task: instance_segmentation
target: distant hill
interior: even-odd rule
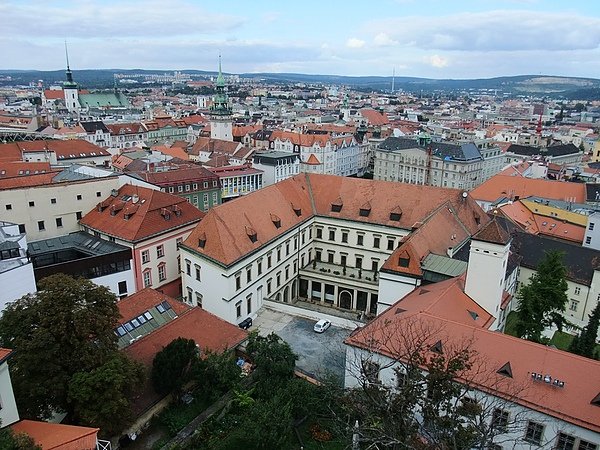
[[[523,75],[480,79],[434,79],[396,76],[394,82],[395,89],[416,93],[441,91],[446,92],[464,92],[470,89],[479,90],[485,89],[511,95],[540,95],[573,99],[600,99],[600,79],[536,75]],[[317,83],[349,86],[366,90],[391,90],[392,77],[366,76],[361,77],[328,75],[315,75],[292,73],[250,73],[239,75],[243,78],[261,79],[273,83]],[[170,71],[134,69],[100,69],[96,70],[73,70],[74,79],[84,88],[104,88],[113,86],[115,73],[148,74],[162,74]],[[10,84],[26,84],[43,80],[45,85],[61,83],[65,78],[64,70],[50,71],[15,70],[1,70],[0,76],[11,76]],[[215,71],[183,70],[184,73],[208,76],[215,75]],[[3,81],[4,86],[10,82]]]

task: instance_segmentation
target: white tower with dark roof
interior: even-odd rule
[[[65,43],[65,48],[67,68],[66,73],[67,81],[63,83],[63,91],[65,100],[65,104],[67,109],[70,113],[78,113],[80,105],[78,95],[78,85],[74,82],[72,72],[69,65],[68,51],[66,41]]]
[[[505,279],[510,249],[511,236],[500,225],[496,220],[492,220],[472,237],[464,292],[474,300],[482,307],[496,318],[500,316],[500,308],[504,292]]]

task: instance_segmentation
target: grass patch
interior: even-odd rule
[[[556,331],[550,341],[548,345],[552,345],[561,350],[567,351],[570,345],[574,338],[574,336],[568,333],[560,331]]]
[[[298,431],[304,443],[304,450],[342,450],[348,448],[348,444],[349,443],[332,433],[330,440],[324,441],[314,440],[313,431],[316,424],[320,432],[331,432],[328,422],[321,420],[308,420],[298,427]],[[295,432],[292,431],[292,435],[290,450],[297,449],[299,444]]]
[[[190,404],[176,403],[172,404],[159,415],[159,422],[167,431],[171,437],[174,436],[197,416],[210,406],[211,400],[206,396],[202,396],[200,392],[194,392],[194,399]]]
[[[504,328],[504,333],[513,336],[518,337],[516,330],[516,327],[519,320],[518,316],[516,311],[511,311],[508,315],[506,319],[505,330]]]

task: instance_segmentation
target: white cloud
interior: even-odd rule
[[[430,56],[424,57],[424,61],[436,68],[443,68],[448,66],[449,62],[448,58],[435,54]]]
[[[427,50],[468,51],[496,51],[557,50],[594,49],[600,45],[600,19],[572,13],[548,13],[536,11],[512,10],[498,10],[474,13],[460,13],[437,17],[425,16],[399,17],[373,21],[367,24],[366,29],[371,31],[377,41],[383,42],[396,41],[400,45],[408,45]],[[381,36],[381,29],[387,30],[385,36]]]
[[[355,38],[349,38],[346,43],[346,47],[356,49],[362,48],[365,46],[365,42],[366,41]]]
[[[167,2],[159,0],[146,0],[120,1],[116,3],[94,3],[85,1],[75,2],[71,1],[61,5],[49,3],[31,2],[0,2],[0,16],[2,20],[0,35],[13,37],[18,36],[31,37],[33,33],[38,36],[64,38],[68,39],[122,36],[147,36],[145,37],[210,34],[233,30],[244,24],[245,19],[232,15],[210,12],[187,0],[171,0]]]
[[[373,40],[375,45],[382,47],[383,47],[391,46],[399,44],[397,43],[399,42],[391,38],[388,34],[384,33],[378,33],[374,38]]]

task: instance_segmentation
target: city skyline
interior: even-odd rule
[[[0,69],[56,70],[65,67],[64,40],[68,40],[71,69],[132,69],[179,70],[186,69],[215,70],[219,53],[223,54],[223,69],[230,73],[281,72],[361,76],[411,76],[431,78],[481,78],[527,74],[587,77],[597,77],[600,72],[600,5],[579,0],[565,5],[558,1],[524,0],[444,2],[440,0],[388,0],[366,5],[354,5],[308,1],[298,4],[264,2],[249,4],[240,0],[218,3],[181,0],[170,2],[148,1],[100,2],[91,0],[82,2],[58,1],[49,5],[38,1],[4,2],[0,7],[5,24],[0,31],[0,46],[3,56]]]

